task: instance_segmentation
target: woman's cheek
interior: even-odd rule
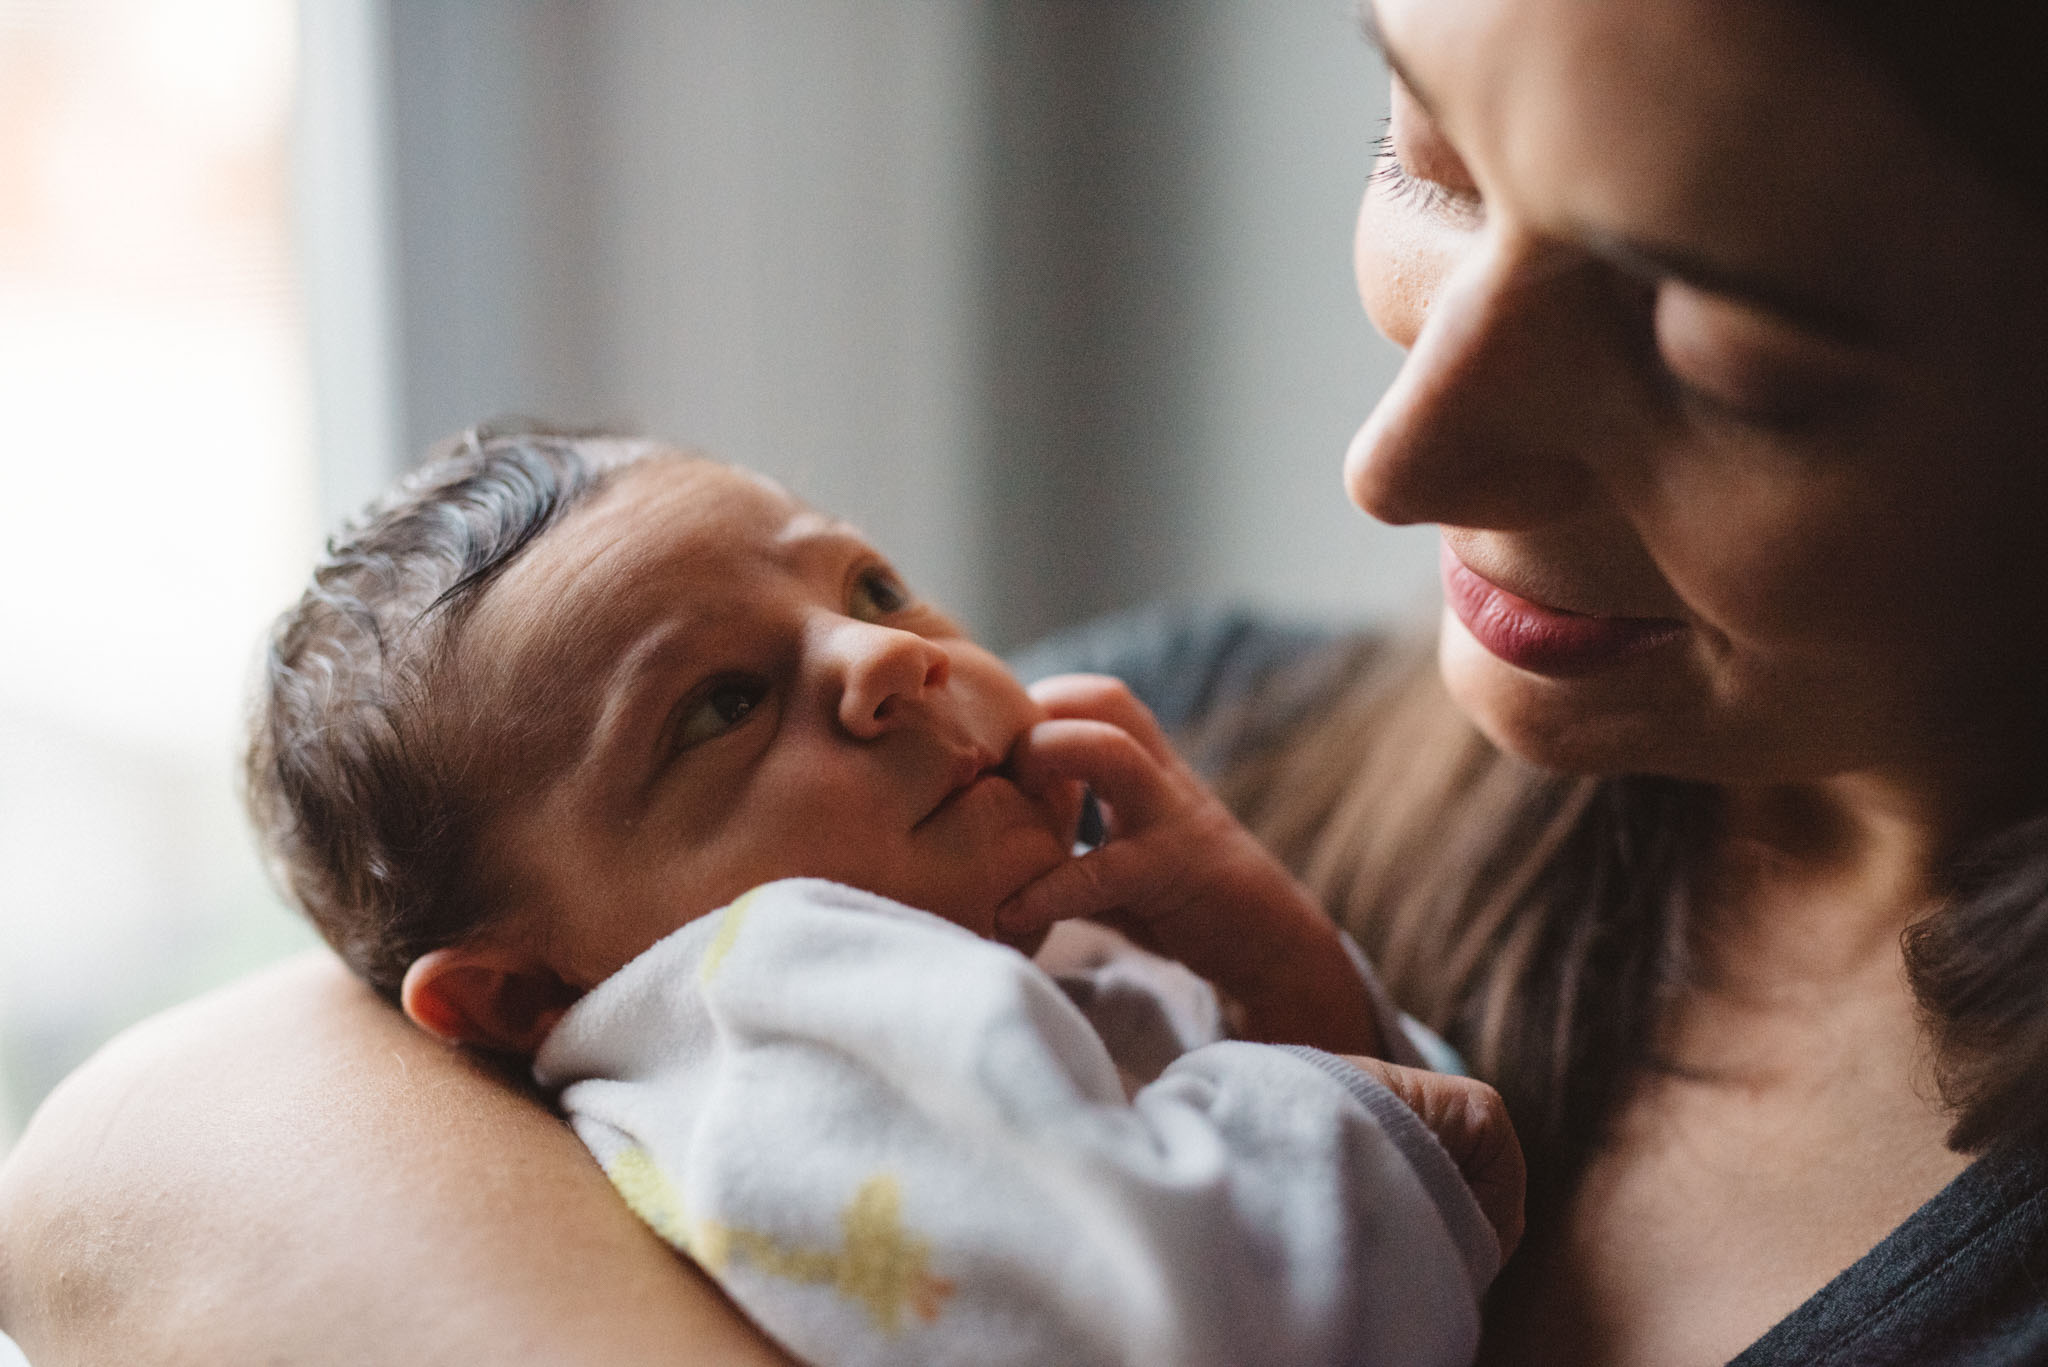
[[[1669,584],[1724,650],[1805,653],[1840,649],[1843,626],[1870,614],[1871,587],[1887,573],[1885,559],[1862,533],[1871,526],[1867,499],[1846,470],[1790,468],[1782,452],[1697,441],[1681,450],[1667,450],[1659,466],[1660,506],[1638,513],[1646,541]]]

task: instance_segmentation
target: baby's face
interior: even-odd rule
[[[675,458],[644,462],[542,536],[485,594],[457,643],[456,668],[493,731],[521,738],[499,759],[511,778],[549,774],[538,795],[492,825],[484,849],[513,903],[505,927],[542,948],[565,981],[587,988],[672,930],[767,880],[795,875],[835,879],[932,911],[986,936],[1000,901],[1068,856],[1078,801],[1076,793],[1026,794],[1008,779],[1003,762],[1042,713],[1000,661],[910,592],[857,531],[800,505],[765,480],[712,462]]]

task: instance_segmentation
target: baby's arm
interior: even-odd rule
[[[1060,920],[1083,916],[1105,920],[1143,946],[1182,962],[1244,1008],[1243,1035],[1262,1042],[1307,1044],[1341,1053],[1386,1055],[1400,1045],[1387,1037],[1370,990],[1340,933],[1306,889],[1239,823],[1178,754],[1143,704],[1120,681],[1101,675],[1067,675],[1044,680],[1031,690],[1053,718],[1035,727],[1015,757],[1019,781],[1028,786],[1085,781],[1107,809],[1111,838],[1098,849],[1059,866],[1022,890],[998,914],[1002,932],[1022,941]]]
[[[536,1065],[621,1191],[656,1229],[710,1270],[739,1304],[799,1356],[818,1363],[888,1362],[1270,1364],[1466,1362],[1477,1342],[1478,1298],[1499,1264],[1502,1245],[1452,1159],[1413,1112],[1369,1074],[1327,1054],[1224,1042],[1189,1053],[1128,1103],[1103,1044],[1049,978],[1020,956],[929,915],[833,884],[773,883],[726,911],[681,930],[577,1005]]]

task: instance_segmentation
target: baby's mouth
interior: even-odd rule
[[[984,781],[992,778],[1014,782],[1007,757],[999,760],[982,752],[969,752],[961,755],[957,760],[947,789],[936,804],[913,825],[913,830],[922,827],[949,809]]]

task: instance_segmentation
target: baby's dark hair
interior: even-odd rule
[[[407,967],[420,955],[463,940],[493,914],[477,852],[485,821],[515,795],[492,790],[487,771],[491,740],[450,694],[462,687],[450,670],[457,635],[486,588],[544,532],[634,464],[664,453],[666,448],[587,433],[477,428],[436,446],[425,463],[331,539],[304,595],[275,624],[257,692],[245,770],[247,804],[276,876],[334,949],[379,993],[395,1001]]]

